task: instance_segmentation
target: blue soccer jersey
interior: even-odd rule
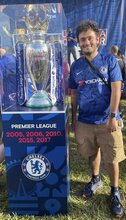
[[[68,33],[68,39],[70,37],[76,40],[68,40],[67,45],[68,43],[68,48],[70,48],[76,46],[77,46],[76,39],[76,35],[72,32],[70,33]]]
[[[70,72],[69,83],[69,87],[72,89],[77,89],[78,96],[79,116],[78,120],[81,122],[85,123],[94,124],[104,124],[106,123],[109,116],[110,110],[110,104],[111,90],[103,81],[98,75],[97,73],[93,72],[93,71],[87,62],[86,62],[84,57],[81,57],[72,64]],[[91,62],[100,71],[100,75],[109,85],[111,88],[111,82],[122,81],[122,79],[121,72],[119,67],[118,62],[114,56],[109,54],[107,55],[99,53]],[[119,113],[116,118],[119,119]]]

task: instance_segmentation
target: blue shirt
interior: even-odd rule
[[[84,58],[85,57],[81,57],[72,64],[70,72],[69,83],[69,87],[72,89],[77,89],[78,96],[79,114],[78,120],[83,123],[94,124],[104,124],[106,123],[110,113],[110,103],[111,91],[110,89],[102,80],[97,74],[98,73],[94,73],[90,66],[87,63]],[[122,81],[122,78],[120,68],[116,59],[113,55],[107,54],[109,55],[104,55],[99,53],[91,62],[98,69],[99,69],[101,77],[111,86],[111,82]],[[118,120],[120,117],[118,112],[117,117]]]
[[[69,35],[67,36],[68,38],[71,37],[75,39],[75,41],[71,39],[69,41],[68,39],[67,45],[68,43],[68,48],[77,46],[76,37],[76,35],[72,32],[67,34]]]
[[[3,91],[3,77],[1,69],[0,72],[0,107],[2,105],[2,101]]]
[[[3,80],[3,91],[4,89],[3,97],[3,101],[2,99],[4,106],[8,107],[10,105],[14,104],[16,100],[16,70],[16,57],[14,55],[10,54],[3,56],[0,60],[0,70],[2,74]],[[13,96],[15,97],[13,101]]]

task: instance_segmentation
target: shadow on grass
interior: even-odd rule
[[[108,188],[106,193],[104,186],[103,188],[98,190],[98,191],[92,198],[88,199],[87,199],[82,196],[83,192],[83,189],[86,183],[87,182],[83,182],[75,180],[76,181],[71,180],[71,193],[70,212],[71,214],[75,215],[75,218],[73,219],[77,219],[77,215],[79,216],[83,216],[84,214],[84,218],[82,219],[101,220],[102,218],[105,219],[116,219],[112,216],[110,208],[110,199],[109,195],[110,191],[108,193]],[[126,193],[120,189],[121,196],[122,200],[122,203],[125,209],[126,206]],[[124,219],[126,220],[126,215],[125,215],[120,219]],[[79,211],[74,211],[77,210]],[[125,212],[126,214],[126,209]]]
[[[86,182],[75,181],[71,180],[70,185],[71,183],[71,196],[77,197],[81,197],[83,192],[84,184],[85,186]]]
[[[78,198],[75,197],[73,201],[71,201],[71,214],[72,212],[77,220],[77,215],[81,216],[82,217],[83,215],[83,219],[101,220],[102,218],[105,219],[113,219],[113,216],[111,214],[110,207],[109,196],[105,194],[99,193],[101,194],[95,194],[93,198],[89,199],[88,200],[81,197],[80,200]],[[79,210],[76,212],[75,211],[75,210]],[[78,200],[78,202],[77,203],[77,198]],[[74,211],[75,213],[73,213]]]
[[[74,215],[75,218],[73,219],[77,219],[77,216],[79,216],[83,217],[83,219],[93,220],[97,220],[106,219],[106,220],[113,219],[113,220],[118,218],[114,218],[112,214],[111,215],[111,211],[110,207],[111,207],[109,196],[108,194],[100,193],[93,195],[93,198],[89,199],[86,199],[81,196],[79,197],[81,198],[75,197],[74,196],[71,200],[70,210],[70,214]],[[120,219],[124,219],[126,220],[126,216],[124,213],[124,216]],[[74,211],[77,210],[79,211]],[[81,217],[80,219],[82,219]]]

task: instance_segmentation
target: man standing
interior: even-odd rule
[[[118,61],[122,75],[123,81],[125,81],[126,79],[126,65],[123,59],[122,60],[122,55],[117,45],[113,45],[110,49],[110,53],[114,55]]]
[[[117,45],[113,45],[110,49],[110,53],[114,55],[118,61],[122,75],[123,81],[123,87],[124,85],[123,90],[121,95],[121,99],[124,99],[125,101],[126,97],[126,64],[124,60],[123,56]]]
[[[0,67],[0,147],[2,143],[2,121],[1,112],[2,104],[3,90],[3,75],[1,69]],[[0,58],[5,54],[5,50],[1,48],[0,49]]]
[[[79,45],[85,56],[81,57],[71,65],[69,84],[71,89],[72,119],[72,123],[75,128],[75,135],[79,151],[81,155],[89,158],[90,165],[92,176],[91,181],[84,186],[83,196],[88,198],[92,197],[95,192],[102,186],[102,181],[100,175],[101,152],[110,178],[111,188],[110,200],[111,202],[111,211],[115,217],[121,217],[124,212],[121,202],[118,186],[119,172],[119,162],[125,159],[121,129],[118,124],[120,117],[118,110],[118,106],[120,101],[122,77],[118,63],[115,57],[110,54],[109,55],[105,55],[98,52],[99,42],[99,30],[97,24],[93,21],[88,20],[81,23],[77,28],[77,38]],[[78,123],[76,120],[77,106],[79,108]],[[92,70],[94,69],[88,64],[91,63],[98,71]]]
[[[77,47],[76,37],[74,33],[72,31],[71,27],[68,27],[67,35],[68,47],[68,62],[70,66],[71,64],[70,57],[72,53],[72,55],[74,60],[78,59],[77,58],[76,53],[76,45]]]
[[[2,103],[3,89],[3,78],[1,70],[0,71],[0,163],[3,162],[4,158],[4,146],[2,140],[2,122],[1,111]]]

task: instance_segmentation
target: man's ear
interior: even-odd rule
[[[100,37],[97,37],[97,45],[99,48],[100,44]]]

